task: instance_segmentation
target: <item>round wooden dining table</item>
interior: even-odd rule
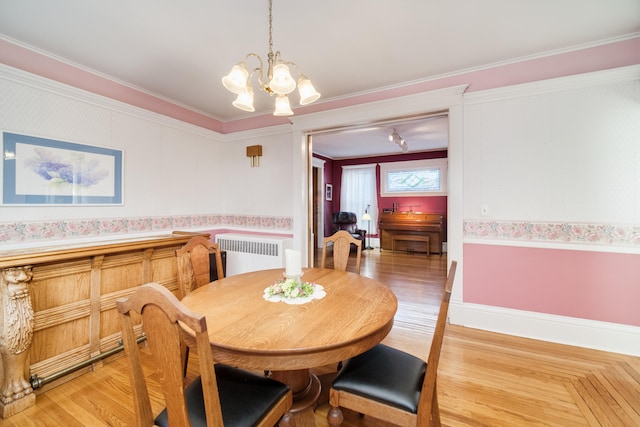
[[[283,278],[284,269],[258,271],[228,277],[198,288],[183,298],[182,302],[187,308],[206,316],[209,335],[214,361],[246,369],[271,371],[272,377],[289,385],[294,395],[293,413],[313,407],[320,392],[320,381],[309,369],[342,361],[368,350],[384,339],[391,329],[397,308],[397,299],[391,290],[380,282],[357,274],[330,269],[312,268],[303,270],[302,281],[322,286],[326,296],[300,304],[291,304],[283,301],[273,302],[265,299],[264,289]]]

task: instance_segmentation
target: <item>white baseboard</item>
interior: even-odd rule
[[[539,313],[451,301],[449,312],[449,321],[453,324],[505,334],[576,346],[629,355],[640,356],[640,327]]]

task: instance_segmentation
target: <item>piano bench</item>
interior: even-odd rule
[[[426,253],[428,257],[430,254],[430,239],[428,235],[392,235],[392,252],[395,252],[395,247],[396,241],[424,242],[426,245]]]

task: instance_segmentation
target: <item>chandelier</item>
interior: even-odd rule
[[[247,54],[244,60],[233,67],[229,74],[222,78],[222,85],[231,92],[238,95],[233,104],[236,108],[251,112],[256,111],[253,104],[254,94],[251,79],[257,72],[258,88],[272,96],[276,95],[274,116],[286,116],[293,115],[290,105],[288,94],[294,91],[297,86],[300,97],[300,105],[307,105],[317,100],[320,96],[308,78],[300,72],[298,67],[295,63],[282,61],[280,52],[273,53],[272,28],[272,0],[269,0],[269,49],[267,57],[266,79],[262,58],[254,53]],[[256,58],[259,65],[250,72],[247,66],[247,62],[252,57]],[[297,83],[292,76],[289,67],[294,67],[298,75]]]
[[[396,129],[394,128],[392,133],[388,135],[389,141],[394,142],[399,145],[403,152],[407,152],[408,150],[408,146],[406,142],[403,137],[399,135]]]

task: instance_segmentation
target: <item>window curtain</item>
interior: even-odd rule
[[[374,235],[377,234],[378,215],[377,194],[376,164],[367,164],[369,165],[343,166],[341,184],[340,211],[354,212],[358,217],[358,224],[359,228],[366,229],[368,234]],[[368,211],[372,218],[370,222],[362,220],[362,217],[368,207]]]

